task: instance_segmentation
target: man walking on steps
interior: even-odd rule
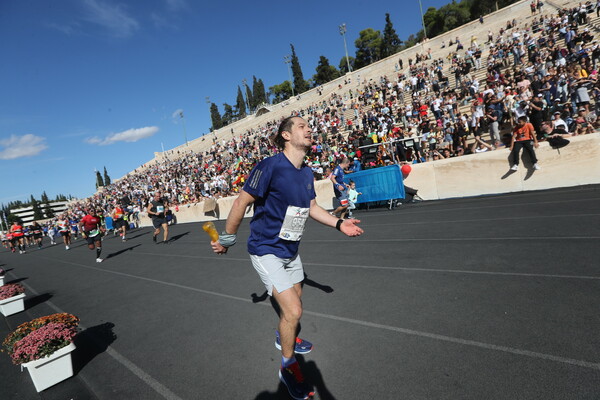
[[[214,253],[223,254],[236,243],[236,235],[247,207],[254,204],[254,216],[250,223],[250,235],[247,246],[252,263],[270,295],[275,299],[280,309],[280,317],[275,347],[281,348],[282,360],[279,376],[294,399],[307,399],[315,394],[312,388],[304,379],[293,353],[308,353],[313,345],[297,337],[302,310],[301,296],[304,273],[298,250],[306,221],[309,216],[320,223],[335,228],[348,236],[358,236],[364,232],[357,224],[361,221],[353,219],[346,220],[338,219],[316,204],[312,170],[304,164],[305,155],[312,145],[311,129],[302,117],[288,117],[282,121],[273,140],[281,152],[260,162],[252,171],[229,214],[224,231],[217,242],[211,242]]]

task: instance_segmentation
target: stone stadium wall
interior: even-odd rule
[[[521,154],[522,158],[518,172],[509,171],[509,150],[507,149],[412,165],[412,171],[405,180],[405,184],[418,190],[419,196],[425,200],[432,200],[546,189],[592,184],[600,184],[600,133],[596,133],[569,138],[570,144],[559,150],[552,149],[547,142],[542,142],[536,152],[542,170],[534,171],[526,155]],[[236,197],[218,199],[218,219],[211,213],[203,213],[204,203],[180,206],[176,215],[178,223],[194,222],[226,219]],[[327,210],[332,210],[333,188],[330,180],[324,179],[315,183],[318,204]],[[151,220],[143,213],[141,219],[141,226],[151,226]],[[245,216],[252,216],[251,209]]]

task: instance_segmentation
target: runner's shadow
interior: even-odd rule
[[[330,286],[326,285],[323,285],[308,278],[308,276],[305,272],[304,276],[305,278],[303,283],[307,285],[321,290],[326,293],[331,293],[335,290]]]
[[[173,242],[178,240],[184,236],[189,234],[190,233],[189,231],[184,233],[176,235],[169,239],[170,242]]]
[[[49,293],[45,293],[32,297],[26,297],[24,301],[24,305],[26,311],[32,308],[49,300],[53,297],[53,294]]]
[[[73,370],[75,375],[79,373],[86,365],[98,355],[106,351],[107,349],[117,338],[116,334],[113,332],[114,324],[110,322],[105,322],[105,323],[86,329],[75,336],[74,341],[76,348],[72,355]]]
[[[107,259],[115,257],[125,252],[130,251],[137,247],[141,246],[141,244],[137,244],[137,245],[132,246],[118,251],[113,253],[111,253],[105,258]]]
[[[269,296],[268,297],[268,293],[265,289],[265,292],[259,296],[255,293],[253,293],[251,294],[251,298],[253,303],[257,303],[265,301]]]
[[[127,240],[131,240],[139,237],[145,235],[149,234],[151,232],[143,232],[145,233],[141,233],[135,236],[129,237],[127,237]]]
[[[305,272],[304,276],[305,278],[302,285],[306,284],[308,286],[314,287],[323,291],[326,293],[331,293],[335,290],[331,286],[323,285],[308,278],[308,276]],[[257,293],[252,293],[251,298],[253,303],[257,303],[265,301],[269,297],[267,291],[259,296]]]
[[[322,374],[314,361],[305,362],[303,355],[296,355],[301,370],[307,382],[309,382],[314,388],[316,396],[314,396],[320,400],[334,400],[336,399],[326,386]],[[285,385],[280,381],[276,392],[263,391],[256,396],[254,400],[270,400],[289,399],[291,398]]]

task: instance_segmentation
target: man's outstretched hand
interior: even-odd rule
[[[351,218],[352,219],[348,219],[344,220],[340,227],[340,231],[348,236],[352,237],[361,235],[364,231],[358,225],[361,221],[357,219]]]

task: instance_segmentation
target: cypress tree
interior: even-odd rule
[[[402,42],[396,33],[396,32],[390,19],[390,14],[386,12],[386,23],[384,28],[383,37],[381,44],[381,51],[380,49],[381,59],[392,55],[398,52],[400,49]]]
[[[269,98],[264,84],[262,80],[263,79],[259,79],[257,83],[257,91],[262,94],[261,95],[264,103],[269,104]]]
[[[246,115],[246,107],[243,95],[243,94],[238,84],[237,90],[238,88],[236,103],[237,115],[240,119],[245,117]]]
[[[215,103],[211,103],[210,110],[211,119],[212,123],[212,130],[214,130],[218,129],[222,127],[222,119],[218,109],[218,107]]]
[[[227,103],[223,103],[224,111],[223,115],[222,116],[222,120],[223,126],[225,126],[233,122],[234,120],[234,116],[233,107]]]
[[[292,52],[291,59],[291,67],[293,79],[293,84],[296,95],[302,93],[308,90],[308,83],[304,80],[302,71],[297,55],[296,56],[294,45],[290,44]]]
[[[104,184],[107,186],[111,184],[111,180],[108,174],[107,173],[106,167],[104,165]]]
[[[246,93],[247,104],[249,108],[248,111],[250,114],[255,108],[254,101],[252,93],[248,85],[246,84],[244,84]]]
[[[252,106],[255,110],[260,104],[266,103],[266,101],[264,87],[261,80],[257,80],[255,76],[253,76],[252,94],[253,102]]]
[[[39,220],[43,218],[43,216],[37,200],[31,194],[31,206],[33,210],[33,219],[35,220]]]
[[[333,66],[329,64],[329,60],[324,56],[320,56],[319,62],[316,68],[316,72],[317,72],[313,78],[315,86],[326,83],[334,79],[340,77],[340,72]]]
[[[104,185],[104,183],[101,175],[99,171],[96,171],[96,180],[97,178],[96,184],[96,188],[103,187]]]

